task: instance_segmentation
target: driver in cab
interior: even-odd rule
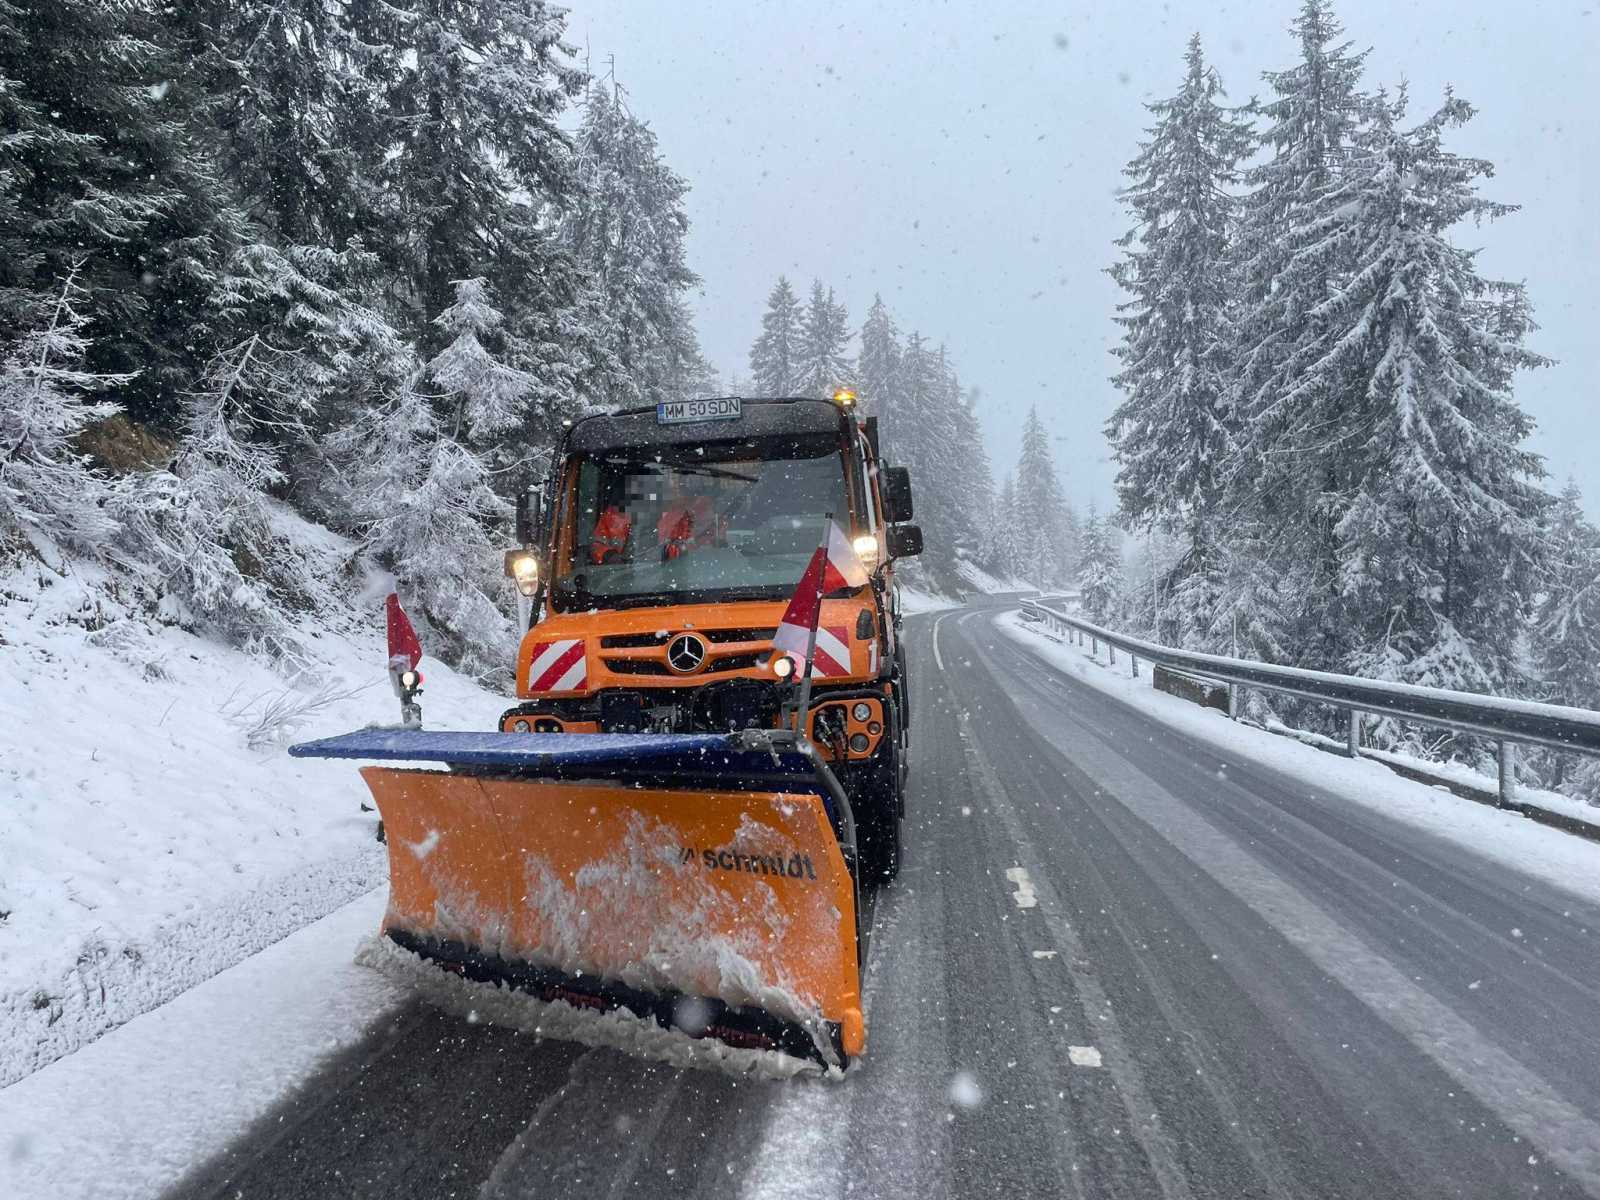
[[[667,503],[657,523],[657,534],[663,561],[673,561],[694,548],[716,544],[719,534],[719,522],[710,496],[698,490],[692,490],[681,475],[670,473],[667,477]]]

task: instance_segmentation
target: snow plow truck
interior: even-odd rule
[[[909,710],[894,561],[921,552],[907,471],[881,463],[875,419],[858,417],[851,392],[830,399],[701,399],[583,418],[566,429],[544,480],[526,490],[518,505],[518,547],[505,556],[529,618],[517,659],[517,702],[492,733],[455,733],[420,729],[415,661],[391,660],[409,726],[362,731],[291,748],[295,755],[360,759],[387,833],[391,891],[381,937],[385,949],[476,983],[496,984],[545,1003],[630,1016],[671,1033],[843,1067],[864,1051],[862,889],[894,877],[900,861]],[[805,652],[779,634],[813,569],[818,572]],[[857,583],[820,570],[830,538],[847,543]],[[441,771],[394,763],[443,763]]]

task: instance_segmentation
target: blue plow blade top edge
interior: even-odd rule
[[[593,734],[448,731],[374,727],[289,746],[291,757],[349,759],[396,762],[428,762],[489,768],[554,769],[576,766],[604,767],[689,766],[811,776],[815,768],[808,757],[794,752],[772,755],[742,748],[734,737],[724,734]]]

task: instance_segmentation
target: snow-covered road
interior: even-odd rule
[[[877,902],[868,979],[870,1051],[843,1082],[741,1080],[463,1022],[411,1002],[348,961],[354,940],[376,922],[377,898],[364,899],[0,1094],[0,1195],[173,1195],[191,1197],[647,1195],[754,1197],[935,1196],[1322,1197],[1600,1195],[1600,904],[1579,879],[1586,854],[1600,877],[1600,847],[1542,827],[1530,839],[1508,824],[1495,848],[1351,793],[1362,778],[1297,769],[1265,735],[1206,738],[1206,730],[1095,684],[995,626],[996,609],[923,614],[910,621],[915,723],[906,869]],[[1444,797],[1489,838],[1513,818]]]

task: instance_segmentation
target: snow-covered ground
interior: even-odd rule
[[[1344,759],[1300,742],[1229,720],[1224,714],[1152,689],[1147,670],[1138,680],[1091,657],[1087,651],[1044,635],[1012,611],[996,618],[998,629],[1050,666],[1137,706],[1169,725],[1243,759],[1261,763],[1301,779],[1309,786],[1334,793],[1398,820],[1463,845],[1484,856],[1550,882],[1588,900],[1600,903],[1600,845],[1516,814],[1472,802],[1435,787],[1402,778],[1377,761]]]
[[[358,1039],[404,995],[401,986],[353,961],[357,946],[378,926],[387,893],[373,891],[83,1048],[0,1091],[0,1195],[10,1200],[54,1200],[59,1197],[139,1198],[157,1195],[188,1170],[217,1152],[330,1055]]]
[[[899,589],[901,608],[904,613],[911,614],[940,611],[958,607],[960,602],[950,598],[901,585]]]
[[[1039,590],[1036,586],[1015,576],[1007,577],[995,576],[966,560],[959,560],[956,568],[961,577],[977,591],[987,595],[1018,592],[1035,592]]]
[[[0,1070],[0,1088],[156,1006],[383,882],[383,858],[364,787],[351,764],[289,759],[283,747],[292,739],[396,720],[399,712],[384,671],[381,596],[375,594],[346,633],[307,630],[305,642],[318,665],[315,679],[292,686],[261,661],[175,629],[107,614],[79,582],[35,569],[0,578],[0,637],[6,668],[0,695]],[[427,659],[426,720],[439,728],[489,728],[508,702]]]

